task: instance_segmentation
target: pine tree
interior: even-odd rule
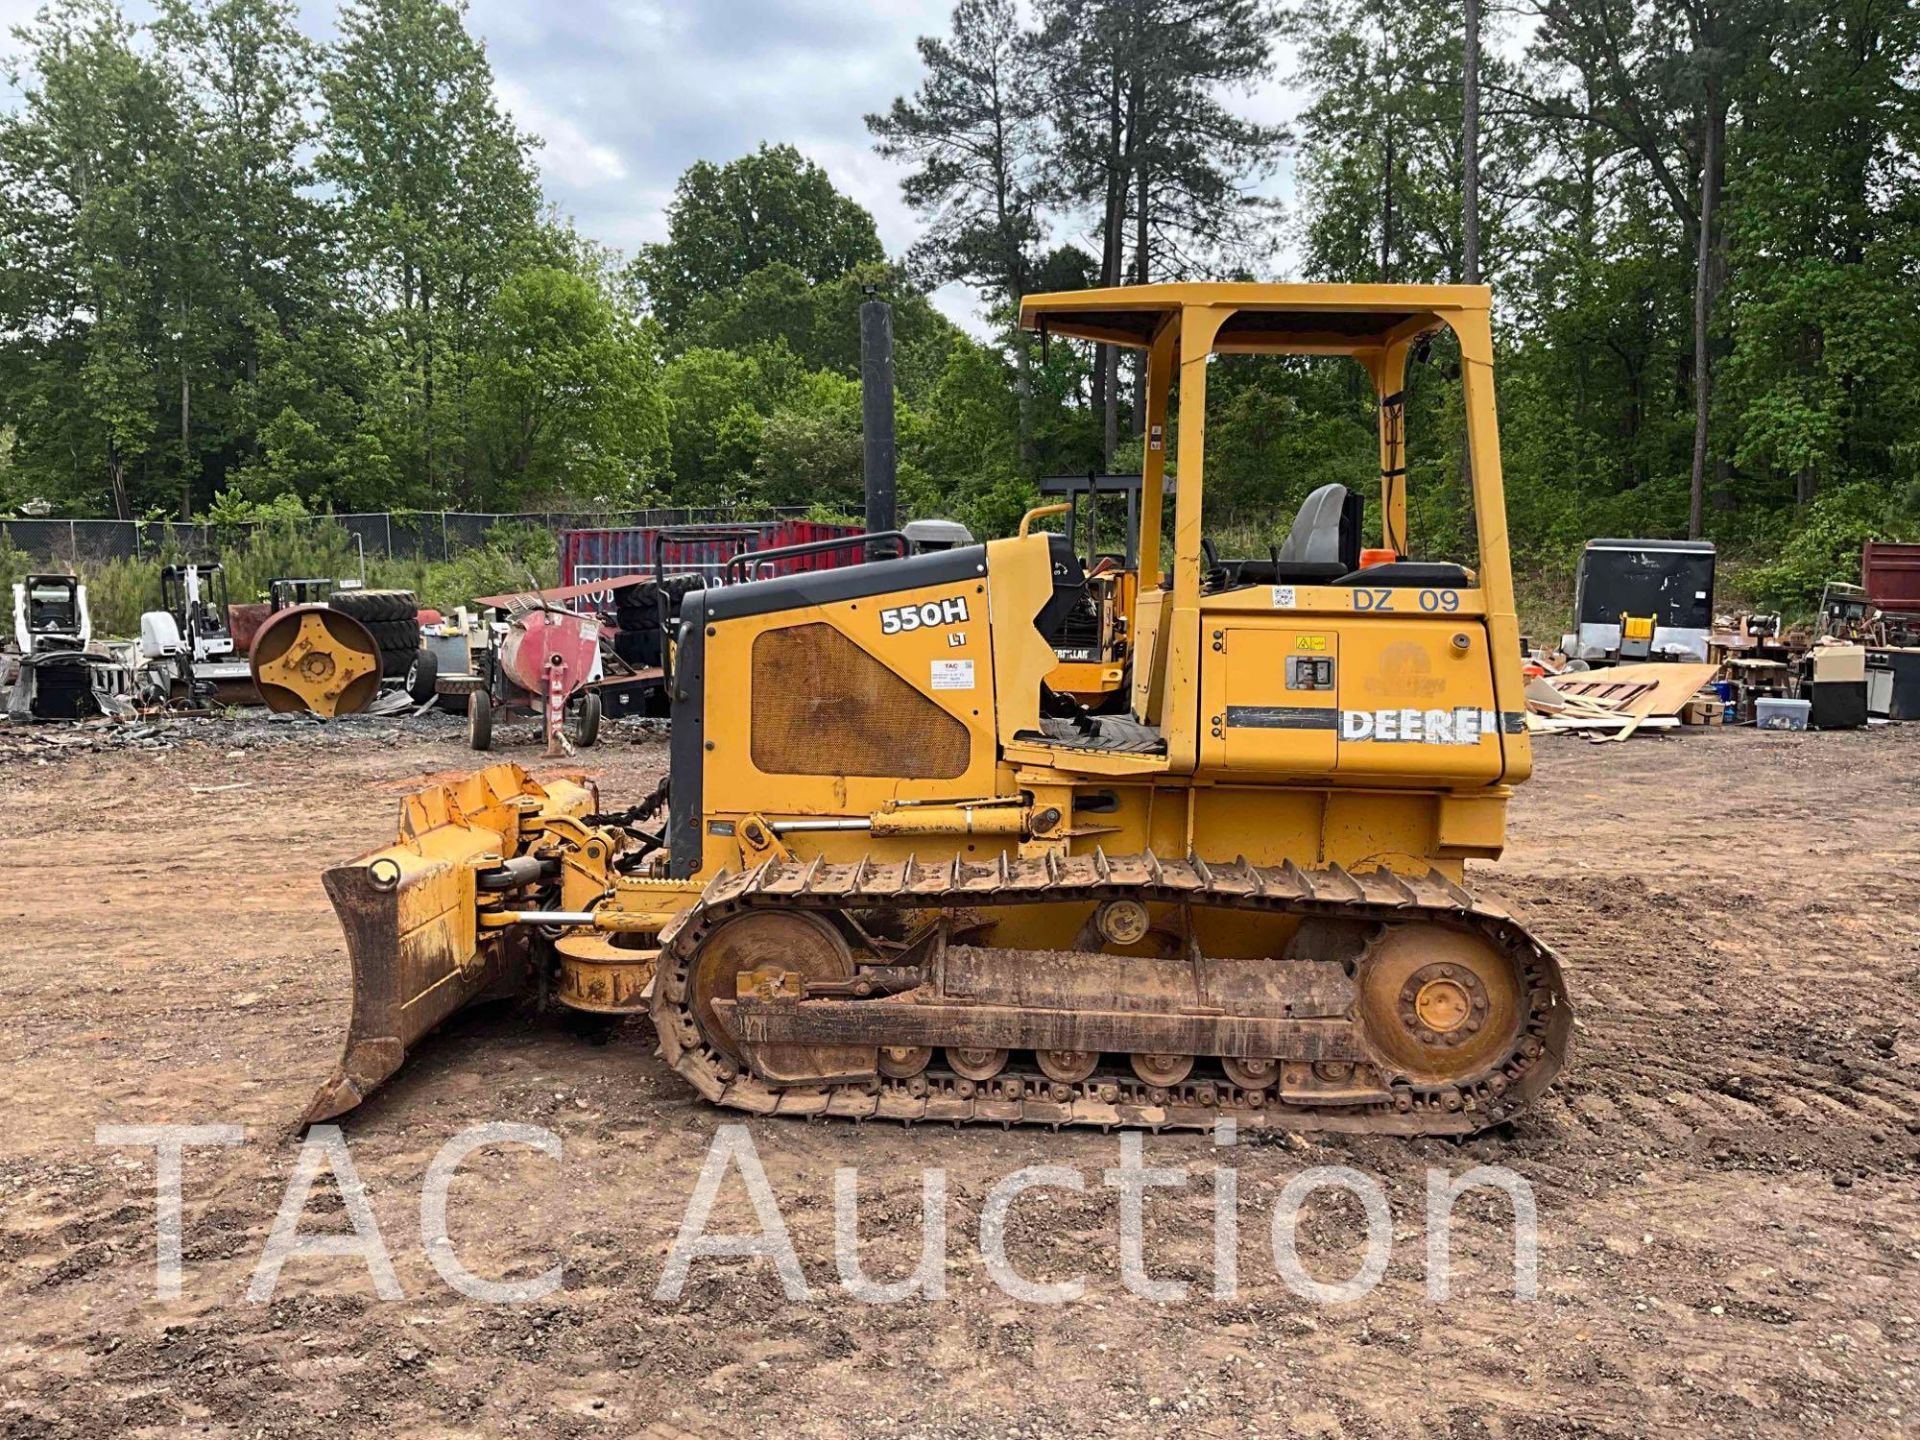
[[[1222,95],[1256,82],[1268,72],[1273,14],[1268,0],[1042,0],[1039,44],[1047,60],[1047,83],[1053,95],[1059,187],[1070,200],[1097,209],[1101,283],[1108,285],[1240,270],[1255,264],[1272,239],[1266,228],[1273,212],[1249,187],[1275,164],[1285,133],[1237,116]],[[1117,352],[1107,348],[1096,374],[1096,407],[1101,409],[1109,460],[1118,437]]]
[[[914,166],[903,183],[905,198],[929,223],[911,258],[930,287],[957,280],[981,286],[1012,326],[1008,339],[1016,358],[1023,450],[1031,433],[1029,348],[1017,329],[1017,306],[1030,288],[1037,248],[1045,235],[1041,209],[1050,197],[1044,167],[1044,98],[1031,37],[1023,30],[1015,0],[960,0],[953,14],[951,40],[925,36],[917,42],[924,73],[914,96],[896,98],[887,112],[865,117],[880,154]]]

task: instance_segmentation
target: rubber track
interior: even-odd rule
[[[776,861],[742,872],[723,872],[662,932],[653,1013],[665,1059],[711,1102],[752,1113],[935,1122],[1208,1129],[1227,1116],[1246,1129],[1462,1136],[1508,1120],[1546,1089],[1563,1064],[1572,1017],[1557,958],[1503,908],[1474,896],[1435,871],[1417,879],[1379,870],[1356,874],[1338,866],[1318,870],[1162,859],[1151,854],[1109,858],[1097,850],[1089,855],[1000,860],[994,864],[859,861],[851,864]],[[755,909],[977,908],[1122,899],[1372,922],[1435,920],[1475,928],[1516,960],[1526,978],[1527,1010],[1511,1054],[1469,1086],[1396,1087],[1392,1103],[1314,1107],[1280,1102],[1272,1091],[1246,1092],[1224,1081],[1199,1079],[1157,1092],[1131,1076],[1096,1075],[1065,1088],[1036,1073],[1008,1071],[980,1084],[932,1068],[911,1080],[773,1088],[704,1043],[686,1000],[691,959],[702,939],[724,919]]]

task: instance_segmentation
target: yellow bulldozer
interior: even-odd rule
[[[1145,350],[1147,406],[1138,552],[1147,562],[1130,620],[1131,694],[1125,713],[1089,713],[1045,686],[1058,659],[1034,623],[1053,593],[1047,539],[1041,532],[937,553],[712,589],[687,597],[677,641],[668,778],[639,804],[611,811],[587,783],[496,767],[406,799],[397,843],[325,874],[353,965],[353,1010],[345,1054],[306,1118],[340,1115],[394,1073],[418,1039],[467,1003],[535,988],[577,1011],[651,1016],[665,1060],[714,1104],[760,1114],[1206,1128],[1227,1116],[1250,1128],[1459,1135],[1509,1119],[1543,1091],[1562,1064],[1572,1016],[1555,956],[1507,912],[1464,888],[1464,863],[1501,854],[1510,789],[1531,770],[1496,432],[1488,292],[1482,287],[1178,284],[1028,297],[1021,310],[1027,329]],[[1334,485],[1312,495],[1283,547],[1261,564],[1209,565],[1205,543],[1206,383],[1214,354],[1349,356],[1366,367],[1378,399],[1384,562],[1360,566],[1360,499]],[[1458,337],[1478,545],[1478,570],[1408,557],[1402,381],[1412,347],[1443,328]],[[1158,583],[1172,403],[1179,415],[1169,586]]]

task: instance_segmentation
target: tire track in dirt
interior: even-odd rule
[[[317,883],[318,869],[384,837],[401,788],[470,759],[454,742],[268,747],[236,763],[212,746],[35,769],[29,804],[0,814],[0,868],[29,857],[49,830],[71,839],[29,893],[0,905],[29,916],[32,948],[0,954],[0,1027],[16,1104],[0,1165],[0,1433],[82,1439],[181,1428],[330,1440],[375,1416],[384,1434],[521,1430],[552,1435],[989,1437],[1086,1433],[1402,1437],[1885,1436],[1910,1423],[1920,1220],[1914,916],[1920,909],[1911,823],[1920,730],[1781,739],[1729,732],[1606,746],[1542,742],[1538,779],[1517,797],[1510,862],[1476,869],[1475,886],[1506,897],[1564,956],[1580,1023],[1570,1067],[1541,1103],[1511,1126],[1460,1144],[1355,1138],[1241,1144],[1241,1294],[1212,1302],[1207,1140],[1150,1137],[1150,1162],[1191,1167],[1194,1188],[1148,1202],[1150,1271],[1197,1287],[1189,1305],[1153,1305],[1124,1293],[1114,1270],[1113,1137],[748,1122],[816,1295],[790,1304],[762,1261],[703,1261],[677,1305],[651,1295],[718,1117],[663,1069],[643,1022],[591,1046],[552,1020],[481,1011],[456,1021],[346,1127],[410,1298],[379,1304],[357,1262],[304,1262],[266,1307],[238,1302],[293,1164],[284,1127],[332,1061],[347,975]],[[1393,1266],[1376,1292],[1351,1307],[1314,1306],[1279,1284],[1265,1221],[1285,1181],[1314,1165],[1350,1165],[1378,1179],[1394,1212]],[[460,1125],[497,1117],[547,1124],[564,1137],[567,1160],[481,1169],[461,1196],[459,1243],[488,1274],[525,1274],[564,1260],[565,1290],[506,1312],[459,1301],[417,1251],[419,1176]],[[93,1124],[163,1118],[244,1123],[250,1144],[189,1161],[187,1293],[173,1306],[150,1300],[152,1159],[92,1147]],[[863,1256],[880,1276],[901,1275],[917,1257],[922,1166],[949,1172],[948,1298],[869,1308],[833,1288],[831,1175],[859,1166]],[[1429,1167],[1456,1176],[1474,1164],[1510,1165],[1533,1187],[1541,1214],[1540,1300],[1513,1301],[1511,1229],[1500,1200],[1462,1199],[1453,1299],[1426,1296],[1422,1202]],[[1088,1193],[1034,1192],[1014,1210],[1010,1254],[1036,1276],[1088,1274],[1086,1298],[1059,1309],[1017,1305],[989,1283],[971,1240],[986,1193],[1005,1174],[1038,1163],[1078,1169]],[[1336,1203],[1308,1212],[1298,1246],[1313,1274],[1341,1279],[1358,1258],[1357,1212]],[[125,797],[248,779],[245,804],[193,796],[130,837]],[[617,747],[598,759],[609,800],[643,791],[663,759],[656,747]],[[164,898],[211,886],[143,932],[133,922]],[[323,1184],[307,1228],[342,1225],[339,1199]],[[752,1225],[736,1184],[719,1213],[733,1231]],[[54,886],[100,902],[56,910]]]

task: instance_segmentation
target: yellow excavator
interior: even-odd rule
[[[715,588],[687,596],[676,644],[669,776],[638,804],[611,810],[587,783],[496,767],[407,798],[396,844],[326,873],[354,971],[346,1053],[306,1118],[338,1116],[392,1075],[421,1036],[471,1001],[535,989],[581,1012],[651,1016],[665,1060],[713,1104],[763,1114],[1011,1123],[1320,1129],[1412,1135],[1470,1133],[1512,1117],[1549,1084],[1564,1059],[1572,1015],[1555,956],[1504,909],[1465,888],[1464,865],[1501,854],[1510,789],[1530,771],[1495,419],[1488,291],[1482,287],[1173,284],[1028,297],[1026,328],[1144,350],[1148,395],[1138,553],[1161,554],[1171,405],[1179,407],[1170,586],[1144,575],[1130,615],[1131,692],[1125,713],[1091,714],[1047,688],[1057,657],[1035,624],[1054,587],[1043,533],[896,560]],[[1384,563],[1360,564],[1360,500],[1337,485],[1314,492],[1266,569],[1207,565],[1203,546],[1208,365],[1216,354],[1348,356],[1365,366],[1378,396]],[[1408,556],[1402,380],[1411,348],[1441,329],[1459,340],[1478,544],[1478,571]]]

